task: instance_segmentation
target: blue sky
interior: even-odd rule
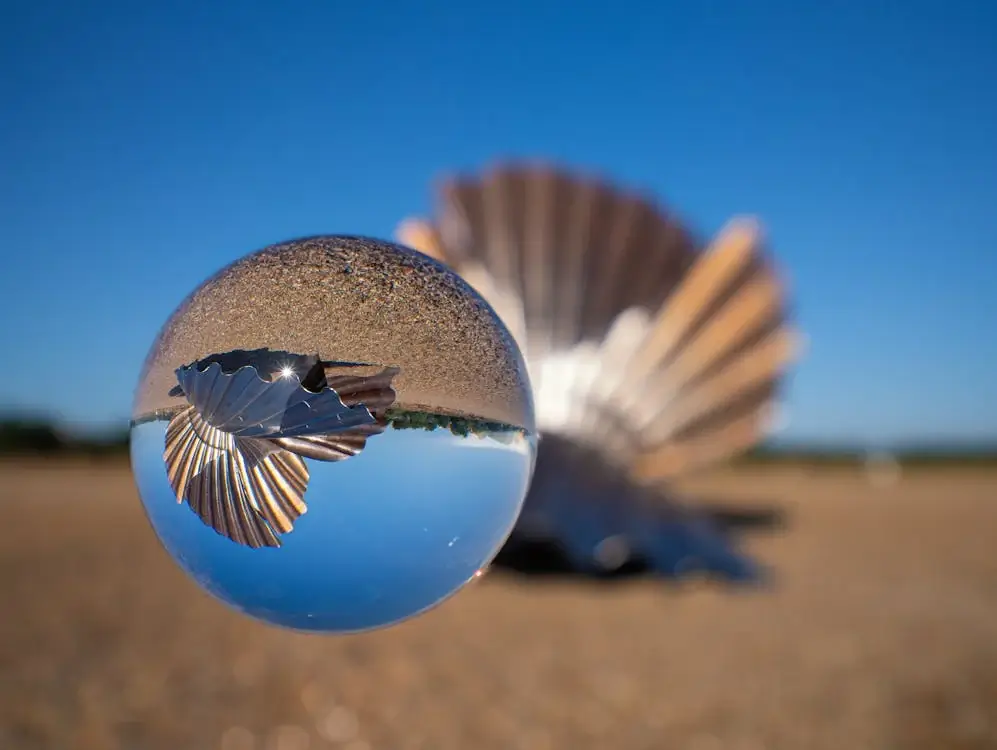
[[[165,547],[184,569],[212,593],[240,610],[272,622],[306,630],[355,630],[387,624],[412,615],[450,595],[493,557],[513,527],[529,482],[531,466],[527,441],[510,447],[487,437],[456,438],[447,430],[393,430],[371,438],[364,451],[347,461],[330,463],[307,460],[310,477],[305,496],[307,511],[281,539],[281,548],[252,549],[233,542],[206,526],[186,504],[178,504],[167,477],[162,455],[167,423],[160,421],[139,425],[132,443],[132,463],[148,517]],[[570,534],[571,515],[564,515],[565,531]],[[468,488],[475,487],[474,502],[468,502]],[[663,548],[675,535],[658,541]]]
[[[155,332],[180,300],[206,276],[248,251],[295,236],[337,232],[390,236],[398,219],[429,207],[429,182],[445,168],[474,168],[502,155],[547,157],[600,171],[655,193],[708,234],[734,213],[758,213],[792,281],[800,321],[810,339],[809,353],[790,381],[788,438],[881,442],[905,438],[997,438],[997,108],[997,5],[984,1],[688,1],[681,4],[506,2],[489,6],[453,2],[23,3],[7,11],[1,32],[0,225],[3,229],[0,330],[0,406],[45,409],[81,425],[105,424],[126,417],[139,367]]]

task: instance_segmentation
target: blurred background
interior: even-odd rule
[[[997,7],[983,0],[704,1],[665,4],[514,2],[488,7],[451,3],[32,3],[6,7],[0,35],[0,296],[0,448],[0,501],[7,520],[0,553],[0,748],[196,748],[302,750],[309,748],[997,748],[997,297]],[[488,575],[436,611],[384,632],[329,640],[276,631],[232,614],[187,581],[159,547],[140,510],[124,451],[131,398],[143,358],[166,317],[201,280],[243,254],[278,241],[322,232],[391,236],[399,219],[429,212],[432,182],[447,171],[474,169],[504,156],[540,157],[587,169],[653,194],[706,238],[734,214],[758,214],[784,271],[809,345],[786,390],[785,417],[769,443],[737,463],[688,479],[689,492],[749,507],[773,504],[787,515],[785,529],[750,539],[751,552],[778,572],[774,585],[746,593],[696,581],[601,583]]]

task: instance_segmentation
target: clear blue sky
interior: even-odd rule
[[[305,496],[307,511],[281,539],[280,549],[253,549],[236,544],[205,525],[186,504],[178,504],[167,478],[162,455],[167,423],[160,421],[139,425],[132,446],[132,464],[149,519],[161,541],[181,567],[216,596],[244,611],[276,623],[307,630],[353,630],[387,624],[414,614],[450,595],[493,557],[513,527],[530,478],[529,449],[524,441],[514,446],[475,436],[458,439],[447,430],[392,430],[371,438],[363,452],[348,461],[329,463],[308,460],[310,478]],[[679,529],[661,535],[659,526],[650,526],[659,533],[655,541],[659,550],[684,539]],[[560,514],[563,534],[577,535],[572,514]],[[673,561],[689,546],[671,549]],[[700,540],[692,533],[685,532],[691,544]],[[473,486],[474,502],[467,500]]]
[[[430,204],[429,182],[445,167],[473,168],[501,155],[550,157],[598,170],[657,193],[707,234],[736,212],[760,214],[791,277],[810,350],[790,383],[788,438],[876,440],[997,437],[997,2],[696,0],[674,3],[323,2],[20,3],[6,10],[0,36],[0,220],[1,234],[0,405],[49,410],[74,423],[94,425],[126,417],[141,361],[159,327],[184,295],[220,266],[268,243],[315,233],[391,234],[397,220]]]

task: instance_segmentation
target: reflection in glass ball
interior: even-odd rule
[[[168,319],[147,356],[132,413],[131,454],[137,485],[150,522],[169,554],[206,590],[240,611],[273,624],[309,631],[348,632],[385,626],[424,611],[457,591],[491,561],[514,526],[529,483],[535,456],[533,403],[525,366],[515,342],[489,306],[465,282],[442,265],[406,247],[364,238],[327,236],[291,241],[251,254],[216,273],[193,292]]]

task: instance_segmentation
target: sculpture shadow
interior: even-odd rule
[[[566,579],[596,583],[618,583],[648,578],[677,583],[691,576],[705,578],[724,585],[748,585],[765,583],[771,580],[771,572],[743,551],[742,542],[746,537],[781,532],[789,527],[788,511],[776,505],[746,505],[711,501],[697,503],[693,518],[671,518],[664,527],[653,528],[660,523],[654,518],[648,518],[648,533],[641,542],[633,541],[628,559],[618,566],[610,568],[580,564],[568,553],[569,545],[553,537],[538,538],[515,530],[492,563],[491,572],[526,580],[549,580]],[[570,522],[562,526],[562,534],[571,534]],[[643,551],[648,545],[654,547],[653,554]]]

